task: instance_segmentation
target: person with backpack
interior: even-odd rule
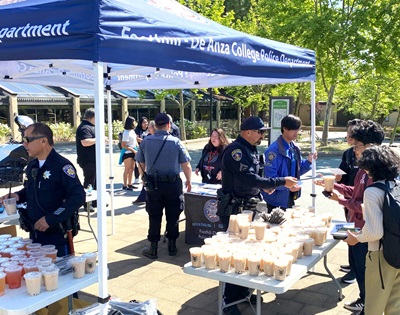
[[[368,243],[368,252],[366,258],[365,287],[365,306],[364,311],[366,315],[400,315],[400,206],[400,182],[395,180],[400,171],[400,156],[387,146],[373,146],[364,150],[358,164],[360,169],[365,171],[374,183],[366,189],[364,193],[363,214],[365,223],[361,231],[357,233],[349,232],[345,242],[352,247],[358,244]]]
[[[348,222],[354,222],[356,228],[362,229],[364,225],[364,221],[361,204],[363,203],[363,195],[366,188],[373,183],[372,179],[369,179],[365,171],[360,169],[357,173],[354,180],[354,186],[349,186],[341,184],[335,183],[333,192],[327,197],[331,200],[336,201],[341,205],[347,208],[349,212],[348,218]],[[368,247],[366,243],[360,243],[350,247],[350,264],[354,271],[359,289],[360,293],[357,300],[346,302],[343,307],[354,312],[363,312],[365,300],[365,263]],[[360,159],[364,150],[373,144],[381,144],[384,138],[384,133],[382,127],[378,124],[370,120],[361,122],[354,127],[350,136],[354,139],[353,147],[356,158]],[[314,181],[318,185],[323,185],[323,181]]]

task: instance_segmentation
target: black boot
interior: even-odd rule
[[[168,251],[170,256],[175,256],[177,253],[176,240],[169,239],[168,242]]]
[[[147,246],[143,249],[142,254],[147,257],[151,259],[157,259],[158,257],[157,255],[158,243],[157,241],[153,241],[150,243],[150,247],[147,247]]]

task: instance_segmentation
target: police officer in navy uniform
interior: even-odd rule
[[[22,203],[27,202],[27,208],[23,213],[32,241],[43,245],[50,244],[55,245],[58,251],[57,255],[60,257],[70,254],[71,249],[69,245],[66,230],[69,226],[65,224],[85,202],[85,192],[74,167],[70,161],[63,157],[54,150],[53,134],[50,128],[46,125],[42,123],[34,123],[25,130],[25,134],[23,138],[23,144],[27,151],[30,157],[34,158],[28,165],[26,171],[27,179],[24,184],[24,188],[16,193],[12,193],[11,196],[16,198],[18,203]],[[8,198],[8,194],[2,198],[0,199]]]
[[[166,113],[158,113],[154,119],[156,130],[154,134],[143,139],[136,156],[137,162],[140,164],[139,171],[143,173],[145,171],[143,178],[147,193],[146,200],[146,210],[149,216],[149,222],[148,239],[151,245],[143,250],[143,255],[154,260],[157,256],[158,243],[161,237],[160,231],[163,213],[165,207],[166,221],[166,236],[168,239],[168,251],[170,256],[177,255],[176,240],[179,236],[178,220],[183,208],[183,196],[182,181],[180,177],[180,173],[181,167],[186,178],[186,188],[189,193],[191,190],[191,175],[192,169],[190,163],[191,158],[179,139],[169,134],[171,122]]]
[[[263,122],[259,117],[251,116],[243,121],[240,134],[236,140],[227,146],[223,153],[222,162],[222,193],[233,200],[241,200],[232,208],[227,213],[225,209],[218,208],[218,214],[225,229],[228,229],[229,217],[230,214],[236,214],[243,210],[251,209],[246,206],[251,204],[246,201],[260,197],[260,190],[272,191],[279,186],[293,187],[297,181],[295,177],[265,178],[259,176],[259,155],[256,146],[260,144],[266,130]],[[248,288],[226,283],[225,288],[224,297],[225,305],[244,298],[249,294]],[[228,307],[224,308],[224,314],[241,314],[236,304]],[[249,301],[254,304],[256,303],[256,297],[252,296]]]

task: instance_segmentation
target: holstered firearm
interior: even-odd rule
[[[20,228],[29,233],[32,233],[36,235],[36,232],[34,226],[29,219],[26,214],[24,210],[20,209],[18,210],[19,214],[19,222]]]
[[[243,203],[244,199],[242,198],[234,197],[229,193],[223,193],[222,189],[218,189],[217,191],[218,203],[218,209],[216,214],[219,216],[229,216],[232,214],[236,214],[240,212],[243,207]]]
[[[222,189],[218,189],[217,192],[218,205],[216,214],[219,216],[229,216],[231,213],[228,214],[228,208],[231,201],[232,197],[230,193],[223,193]]]

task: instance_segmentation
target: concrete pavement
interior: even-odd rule
[[[116,192],[114,200],[115,204],[115,233],[111,235],[110,209],[108,213],[108,246],[107,250],[108,256],[109,279],[107,283],[109,294],[124,301],[137,300],[142,301],[153,298],[157,300],[157,307],[164,315],[183,314],[217,314],[217,282],[184,274],[181,267],[190,260],[188,250],[191,246],[184,243],[185,222],[180,223],[181,235],[177,242],[178,250],[178,255],[174,257],[168,256],[167,244],[160,242],[159,247],[159,258],[155,261],[142,256],[141,252],[144,246],[148,243],[146,239],[147,234],[148,220],[144,205],[132,205],[132,202],[140,192],[140,188],[131,192],[117,190],[121,187],[123,167],[118,165],[119,152],[113,155],[113,160]],[[274,315],[286,314],[290,315],[299,314],[307,315],[314,314],[323,314],[342,315],[351,313],[343,308],[344,301],[354,300],[358,297],[358,289],[356,284],[343,286],[344,300],[339,302],[337,290],[330,278],[316,275],[309,275],[303,278],[284,294],[278,295],[267,293],[263,295],[262,313]],[[97,250],[97,245],[92,234],[83,230],[88,230],[88,223],[86,217],[81,217],[81,224],[82,230],[75,239],[75,248],[78,253],[82,253]],[[339,271],[339,265],[347,263],[347,245],[342,242],[328,255],[328,266],[338,280],[344,274]],[[343,210],[336,203],[325,198],[317,191],[316,207],[318,213],[331,212],[335,219],[343,220]],[[97,302],[98,284],[84,289],[80,294],[80,298],[93,302]],[[187,143],[188,149],[192,156],[195,166],[205,142]],[[303,187],[303,195],[299,201],[300,205],[308,206],[312,204],[310,194],[311,184],[309,180]],[[74,146],[57,146],[57,150],[75,163],[76,159]],[[244,304],[239,306],[244,315],[253,314],[252,308]],[[91,214],[91,222],[97,232],[97,219],[96,212]],[[321,261],[316,267],[316,271],[324,273],[323,265]],[[193,174],[193,182],[200,182],[200,178]],[[19,235],[26,236],[22,230],[18,230]],[[104,175],[108,177],[109,173],[107,169]],[[335,160],[333,167],[338,165]],[[81,179],[82,173],[78,166]],[[162,232],[166,229],[163,224]]]

